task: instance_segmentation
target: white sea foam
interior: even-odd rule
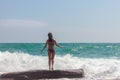
[[[54,69],[76,69],[83,68],[85,73],[85,77],[81,79],[84,80],[95,80],[99,79],[102,80],[107,79],[111,79],[120,77],[120,60],[118,59],[107,59],[101,58],[97,59],[93,58],[95,59],[89,58],[82,58],[74,57],[68,54],[67,55],[61,56],[56,56],[55,59]],[[46,56],[36,56],[30,55],[26,53],[20,53],[14,52],[16,53],[4,52],[0,52],[0,71],[1,73],[8,72],[21,71],[41,69],[48,69],[48,57]],[[69,80],[67,79],[62,79],[65,80]]]

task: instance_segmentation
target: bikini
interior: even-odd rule
[[[48,49],[49,52],[54,53],[56,51],[53,49]]]
[[[55,51],[55,49],[54,48],[50,48],[47,50],[51,53],[54,53]],[[52,42],[48,42],[48,44],[50,44],[54,45],[54,43]]]

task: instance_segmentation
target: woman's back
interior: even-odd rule
[[[52,42],[48,40],[47,39],[48,49],[54,49],[55,40],[53,38]]]

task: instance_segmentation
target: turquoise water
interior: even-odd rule
[[[77,69],[81,68],[83,69],[85,73],[85,77],[81,79],[72,79],[75,80],[113,80],[120,79],[120,43],[61,43],[59,44],[63,46],[63,48],[60,48],[56,47],[56,52],[54,68],[55,70],[66,69]],[[23,71],[30,70],[43,69],[47,69],[48,71],[48,62],[47,51],[47,47],[44,51],[42,55],[41,54],[40,52],[44,45],[44,43],[0,43],[0,72],[1,74],[5,72]],[[70,80],[68,79],[62,79],[65,80]]]
[[[120,56],[120,44],[118,43],[60,43],[62,44],[59,44],[63,46],[62,50],[61,48],[57,48],[56,46],[56,54],[58,55],[62,55],[60,56],[64,55],[69,54],[73,56],[88,58],[109,58],[114,57],[119,58]],[[0,46],[0,51],[3,52],[7,51],[10,52],[22,52],[32,55],[40,55],[40,52],[44,45],[43,43],[39,44],[41,43],[1,43]],[[47,56],[47,48],[46,48],[43,53],[43,56]]]

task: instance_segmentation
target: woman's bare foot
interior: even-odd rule
[[[53,66],[52,69],[53,70],[54,70]]]

